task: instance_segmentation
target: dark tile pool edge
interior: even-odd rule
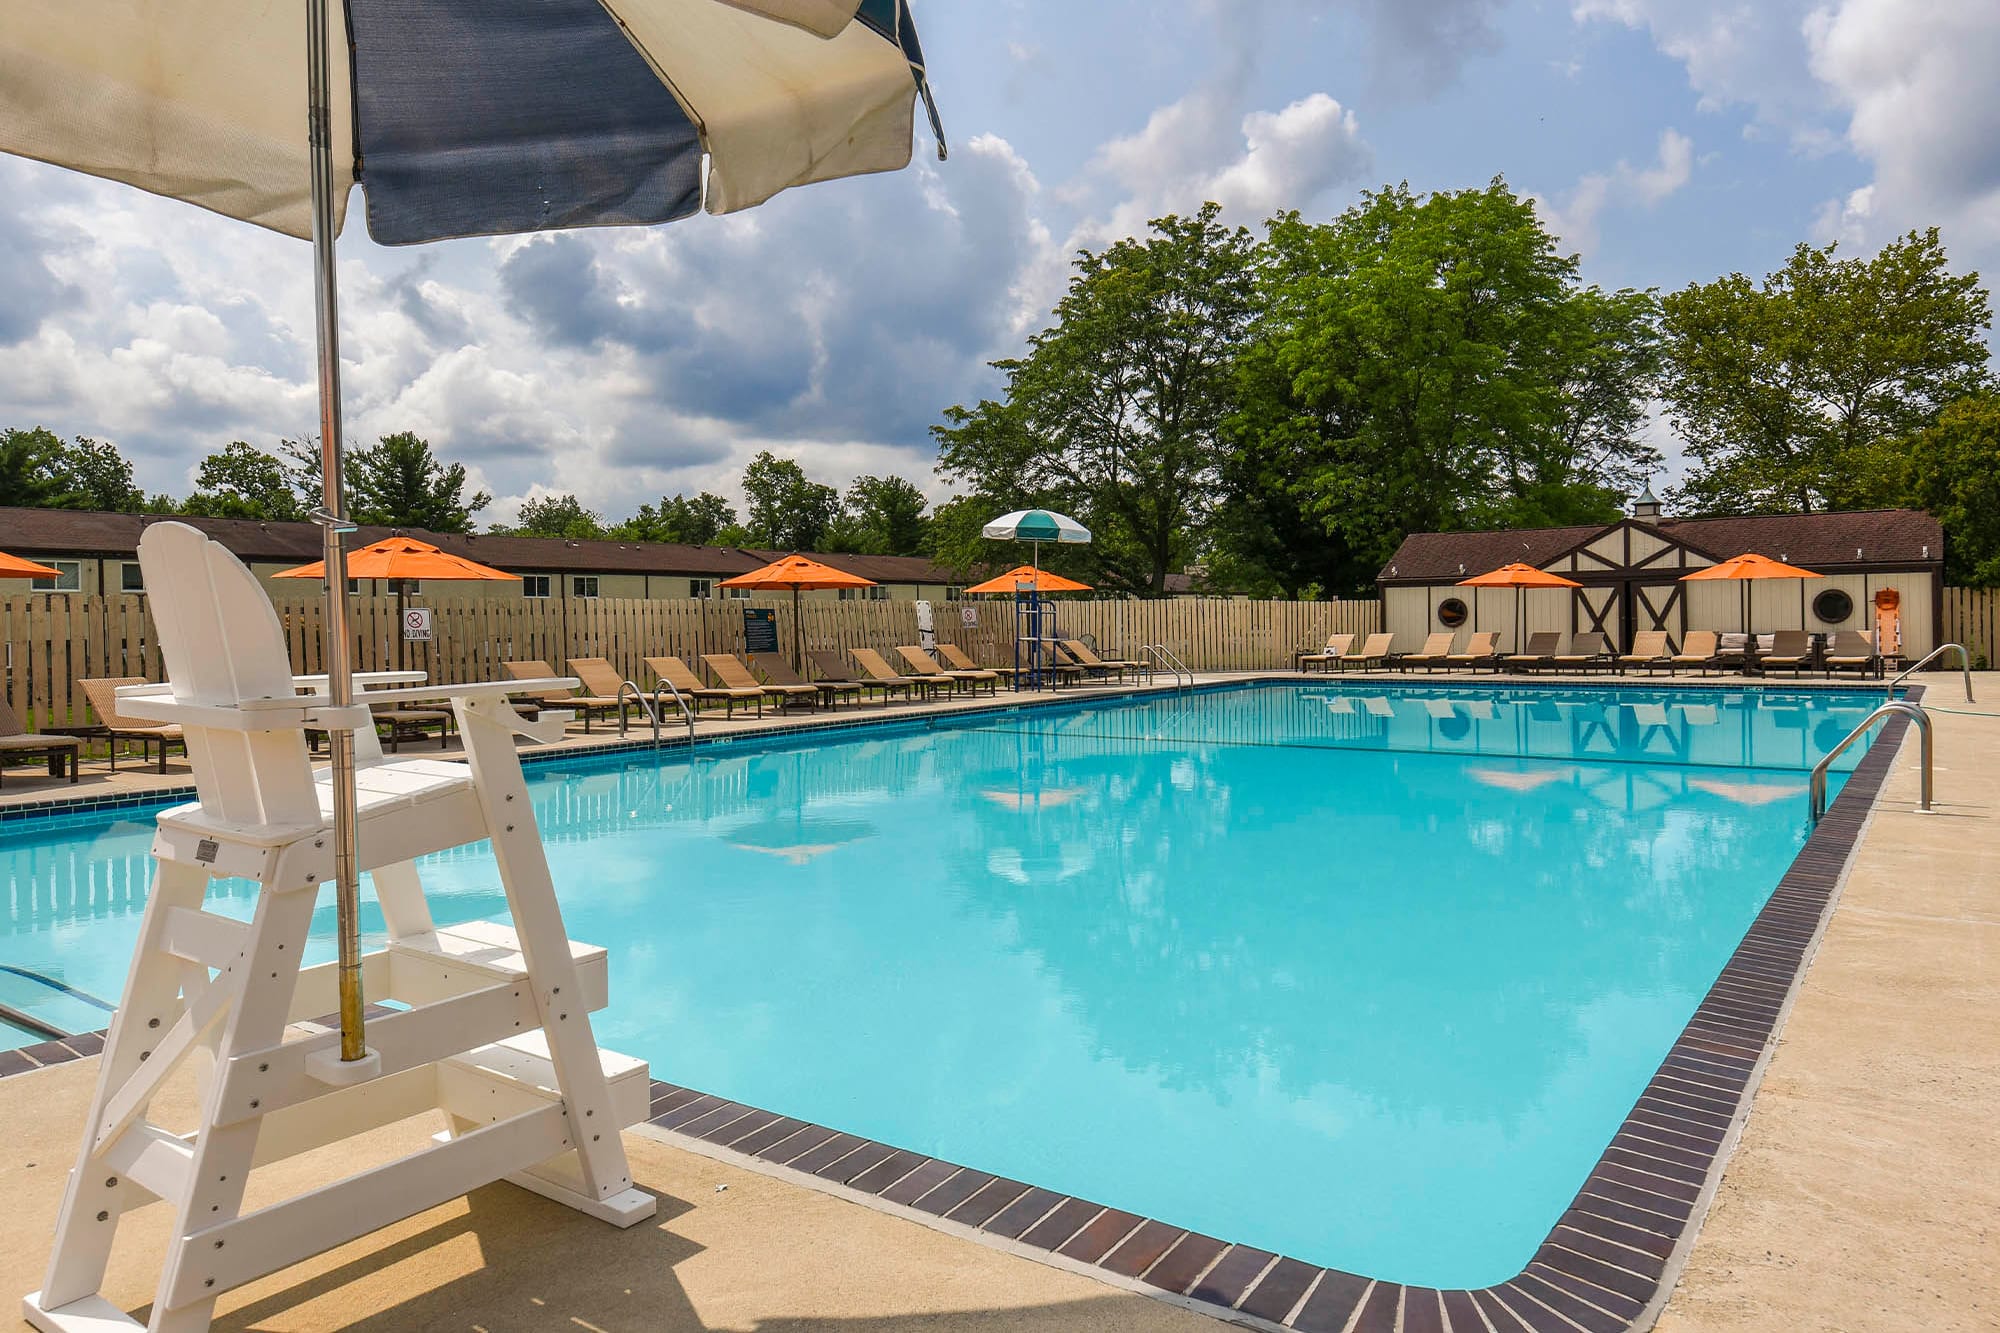
[[[1179,1226],[656,1080],[648,1126],[714,1157],[763,1169],[788,1168],[831,1186],[960,1225],[1000,1243],[1058,1256],[1065,1264],[1236,1323],[1311,1333],[1624,1333],[1651,1328],[1675,1283],[1736,1141],[1796,990],[1826,924],[1852,855],[1908,730],[1908,719],[1895,716],[1884,726],[1752,924],[1578,1191],[1521,1274],[1478,1290],[1442,1290],[1376,1280],[1207,1236]]]
[[[1524,1270],[1506,1282],[1477,1290],[1435,1289],[1376,1280],[1280,1255],[658,1080],[652,1086],[647,1127],[719,1160],[803,1175],[821,1187],[886,1203],[922,1220],[954,1223],[998,1244],[1050,1256],[1060,1265],[1238,1324],[1311,1333],[1616,1333],[1651,1328],[1673,1287],[1740,1131],[1783,1022],[1909,724],[1900,716],[1888,719],[1750,927],[1581,1187]],[[101,1032],[0,1052],[0,1079],[92,1055],[103,1048]],[[823,722],[743,738],[846,725]],[[542,761],[604,752],[548,751]]]

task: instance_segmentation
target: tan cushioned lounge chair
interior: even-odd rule
[[[1350,652],[1355,636],[1351,633],[1335,633],[1329,635],[1323,648],[1316,652],[1301,652],[1298,657],[1298,668],[1303,671],[1310,671],[1314,662],[1331,671],[1331,664]]]
[[[165,774],[168,748],[172,744],[181,744],[185,753],[184,735],[180,726],[172,724],[159,724],[119,714],[115,693],[120,686],[148,684],[145,677],[83,678],[77,681],[110,739],[108,747],[111,771],[116,771],[117,741],[137,739],[142,743],[142,759],[155,743],[159,748],[158,771]]]
[[[928,693],[934,693],[937,688],[951,688],[955,683],[951,677],[943,675],[906,676],[899,673],[874,649],[856,647],[848,651],[862,671],[864,680],[885,684],[901,684],[922,688]]]
[[[738,702],[754,702],[760,717],[764,693],[761,686],[753,689],[719,688],[706,685],[683,660],[676,655],[643,657],[644,664],[661,680],[668,682],[686,699],[691,700],[697,709],[702,702],[722,702],[725,706],[725,718],[733,717],[733,707]]]
[[[979,685],[984,684],[990,693],[997,692],[998,673],[980,668],[964,669],[949,669],[942,666],[918,645],[896,647],[896,651],[919,677],[946,676],[971,693],[976,693]]]
[[[1518,670],[1531,672],[1551,663],[1561,643],[1561,634],[1555,631],[1537,631],[1529,634],[1525,648],[1520,652],[1503,656],[1502,665]]]
[[[749,665],[770,684],[790,687],[803,686],[816,692],[822,701],[831,706],[842,696],[860,694],[862,687],[859,682],[808,681],[797,673],[789,662],[779,653],[753,653],[748,655]]]
[[[1679,651],[1668,658],[1669,674],[1684,666],[1702,668],[1715,659],[1719,637],[1715,631],[1703,630],[1688,631]]]
[[[1416,653],[1396,655],[1390,659],[1389,665],[1397,669],[1406,671],[1416,666],[1423,666],[1428,671],[1443,665],[1454,647],[1455,631],[1430,634]]]
[[[1669,638],[1666,631],[1655,630],[1635,632],[1632,651],[1617,657],[1617,663],[1621,670],[1642,666],[1650,673],[1657,667],[1670,664]]]
[[[11,755],[38,755],[49,759],[51,776],[61,776],[59,768],[66,766],[69,781],[73,784],[78,781],[78,761],[83,740],[72,736],[47,736],[26,732],[18,717],[4,699],[0,699],[0,757]],[[0,768],[0,780],[4,780],[4,768]]]
[[[760,682],[745,664],[733,654],[703,654],[702,661],[723,687],[734,690],[753,689],[761,690],[765,696],[776,700],[782,710],[795,700],[816,701],[819,691],[809,684],[788,685],[777,683]]]
[[[1448,665],[1477,667],[1482,664],[1492,664],[1498,671],[1497,632],[1475,632],[1470,636],[1464,651],[1447,654],[1445,660]]]
[[[1336,661],[1342,671],[1351,666],[1366,668],[1370,665],[1379,665],[1385,662],[1393,645],[1393,633],[1369,633],[1360,650],[1341,654]]]

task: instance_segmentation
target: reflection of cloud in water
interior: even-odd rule
[[[1066,805],[1087,794],[1086,788],[1067,787],[1038,791],[1012,791],[1001,789],[985,789],[980,794],[986,799],[1004,808],[1014,810],[1048,809]]]
[[[1805,785],[1741,783],[1709,779],[1690,779],[1688,786],[1746,806],[1761,806],[1803,795],[1808,790]]]
[[[1021,886],[1070,880],[1089,871],[1094,863],[1093,854],[1087,846],[1072,843],[1064,845],[1055,856],[1042,855],[1029,859],[1016,848],[994,848],[987,853],[986,863],[988,872],[996,878]]]
[[[824,854],[873,836],[877,830],[867,821],[801,818],[781,818],[743,827],[733,832],[727,839],[730,844],[743,850],[780,858],[795,866],[804,865]]]
[[[1479,768],[1468,768],[1467,773],[1475,780],[1486,786],[1522,793],[1529,792],[1553,782],[1569,779],[1575,775],[1576,769],[1568,767],[1558,767],[1519,771]]]

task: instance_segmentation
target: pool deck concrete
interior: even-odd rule
[[[1916,814],[1916,738],[1906,740],[1702,1226],[1658,1326],[1664,1330],[1963,1330],[2000,1328],[2000,1278],[1992,1261],[2000,1222],[2000,1163],[1991,1150],[1992,1109],[2000,1096],[2000,776],[1985,760],[2000,750],[2000,675],[1977,678],[1983,705],[1959,703],[1955,678],[1928,678],[1937,729],[1939,814]],[[219,1329],[881,1330],[1192,1330],[1215,1325],[1209,1318],[787,1180],[694,1154],[637,1131],[626,1136],[637,1182],[662,1196],[658,1218],[621,1233],[505,1185],[489,1187],[234,1293],[222,1302]],[[38,1286],[55,1208],[97,1062],[85,1059],[0,1080],[0,1114],[13,1129],[0,1156],[0,1279],[20,1293]],[[115,1255],[105,1294],[128,1310],[146,1304],[168,1218],[159,1204],[139,1213]],[[260,1172],[259,1198],[278,1198],[332,1175],[335,1164],[315,1155]],[[369,1146],[385,1157],[414,1146],[427,1126],[414,1123],[379,1131]],[[66,784],[35,782],[33,800],[69,792]]]

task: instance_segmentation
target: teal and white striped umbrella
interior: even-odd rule
[[[1092,540],[1090,531],[1069,516],[1041,509],[1028,509],[1009,513],[989,522],[982,529],[983,536],[990,539],[1075,544],[1088,544]]]

